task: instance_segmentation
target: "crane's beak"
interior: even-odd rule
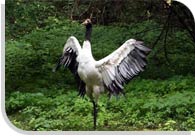
[[[82,24],[83,25],[88,25],[86,24],[88,23],[86,19]]]
[[[85,20],[82,24],[82,25],[86,25],[85,26],[90,23],[91,23],[91,20],[89,18]]]

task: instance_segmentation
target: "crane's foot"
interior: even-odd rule
[[[98,110],[97,104],[93,101],[92,100],[93,106],[93,110],[94,124],[94,130],[96,130],[97,114]]]

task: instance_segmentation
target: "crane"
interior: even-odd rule
[[[62,56],[59,58],[55,68],[53,69],[54,73],[62,64],[65,67],[69,68],[75,77],[78,85],[79,95],[83,97],[86,93],[93,105],[93,117],[94,129],[96,129],[97,115],[98,109],[97,105],[100,94],[107,90],[109,96],[123,94],[124,92],[124,84],[126,84],[135,76],[142,72],[147,64],[146,58],[150,51],[152,50],[145,46],[144,46],[142,41],[138,41],[134,39],[129,39],[124,43],[116,50],[106,57],[98,61],[95,60],[92,54],[91,47],[91,40],[92,24],[91,19],[86,19],[82,24],[86,26],[85,39],[82,48],[78,41],[74,36],[70,36],[65,44],[63,49]]]

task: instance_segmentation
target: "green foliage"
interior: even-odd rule
[[[134,80],[125,88],[126,92],[126,97],[121,96],[119,99],[113,97],[110,100],[104,95],[100,98],[98,108],[99,108],[98,119],[98,130],[189,130],[195,130],[195,119],[194,121],[195,113],[195,101],[194,97],[195,89],[195,79],[192,77],[187,77],[177,76],[164,81],[160,80],[157,81],[140,79]],[[52,88],[47,90],[41,88],[34,92],[30,93],[26,92],[21,92],[19,91],[10,93],[6,98],[6,109],[8,116],[14,125],[22,129],[29,130],[92,130],[93,126],[92,109],[92,103],[86,98],[82,99],[78,97],[75,90],[69,90]],[[162,86],[167,87],[162,90]]]
[[[33,89],[34,85],[44,87],[58,84],[60,86],[64,86],[64,82],[71,85],[75,83],[74,80],[68,71],[64,72],[64,71],[53,73],[51,72],[58,58],[61,54],[64,44],[69,36],[73,35],[77,37],[82,45],[84,29],[81,25],[76,22],[71,21],[67,20],[60,20],[54,17],[49,17],[46,22],[47,22],[47,26],[42,29],[33,30],[31,33],[24,36],[19,40],[6,40],[6,86],[7,90],[11,90],[19,88],[24,88]],[[181,44],[181,39],[190,40],[183,34],[185,33],[179,31],[172,36],[179,37],[172,42],[170,38],[169,44],[171,51],[174,52],[174,55],[169,55],[170,61],[171,59],[171,64],[167,64],[162,50],[158,50],[162,48],[162,43],[159,43],[158,45],[151,53],[148,60],[149,64],[145,72],[141,74],[142,77],[147,78],[167,78],[172,76],[178,74],[186,75],[194,72],[194,59],[193,47],[190,43],[186,43],[187,48],[184,51]],[[146,35],[139,33],[150,28],[154,28],[158,26],[158,24],[152,21],[144,21],[146,22],[139,23],[132,25],[124,27],[110,26],[94,26],[92,37],[92,50],[94,57],[98,60],[106,56],[115,50],[123,44],[127,39],[134,38],[138,39],[142,36],[142,40],[149,46],[153,43],[153,39],[158,35],[159,31],[151,31]]]
[[[6,14],[6,38],[20,38],[21,35],[23,35],[27,34],[32,31],[32,30],[41,28],[46,26],[47,24],[47,18],[60,16],[57,13],[55,7],[51,2],[37,1],[16,0],[9,0],[7,1],[6,2],[6,8],[5,12]]]

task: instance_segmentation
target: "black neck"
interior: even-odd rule
[[[90,40],[91,36],[92,28],[92,24],[87,24],[86,27],[85,40],[86,40],[90,41],[91,39]]]

